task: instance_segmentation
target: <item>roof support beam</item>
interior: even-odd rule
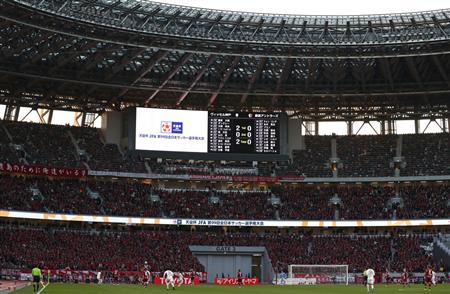
[[[74,60],[77,56],[80,56],[77,54],[71,54],[68,56],[60,56],[57,61],[55,66],[52,67],[49,72],[52,74],[53,73],[59,68]],[[83,52],[87,50],[87,49],[95,46],[98,42],[94,41],[85,40],[83,44],[79,44],[80,42],[81,41],[77,41],[76,45],[73,46],[75,52]]]
[[[241,105],[244,104],[245,104],[249,94],[254,90],[255,84],[258,79],[260,76],[267,62],[268,58],[266,57],[261,57],[256,70],[252,76],[250,80],[247,88],[247,92],[243,94],[240,101]]]
[[[181,11],[179,10],[177,10],[169,19],[165,25],[162,30],[163,32],[167,32],[167,30],[173,21],[176,21],[177,17],[181,14]]]
[[[437,68],[441,76],[446,83],[447,83],[448,87],[450,87],[450,81],[447,73],[443,67],[442,66],[441,62],[437,56],[431,56],[431,58],[434,64]]]
[[[122,1],[117,1],[115,2],[101,10],[101,13],[104,14],[107,12],[111,11],[117,7],[120,6],[121,2]]]
[[[142,70],[132,83],[132,85],[134,85],[147,75],[154,67],[157,63],[167,56],[167,55],[169,52],[170,51],[163,50],[159,50],[159,51],[155,53],[145,67],[144,70]]]
[[[168,82],[190,59],[193,55],[193,53],[185,53],[182,57],[177,65],[176,65],[164,76],[163,81],[159,87],[152,94],[146,101],[147,105],[160,91]]]
[[[435,26],[439,32],[443,37],[447,38],[448,36],[448,35],[441,25],[440,23],[435,16],[430,17],[432,18],[433,22],[435,25]]]
[[[275,95],[272,96],[272,105],[276,104],[279,97],[279,95],[282,89],[285,82],[289,76],[291,72],[295,59],[293,58],[287,58],[281,74],[278,80],[275,92]]]
[[[241,24],[244,19],[243,17],[239,17],[239,18],[236,22],[233,28],[229,33],[227,36],[228,37],[230,37]]]
[[[126,67],[127,64],[132,60],[143,53],[146,49],[144,48],[139,48],[136,52],[132,53],[129,52],[124,55],[117,64],[112,67],[111,72],[110,72],[106,75],[105,80],[108,81],[110,80],[121,70]],[[98,87],[91,87],[88,91],[87,89],[86,95],[88,96],[94,92],[97,88]],[[130,50],[133,51],[133,49]]]
[[[241,58],[241,56],[235,56],[232,62],[229,66],[220,82],[219,86],[215,92],[213,92],[209,99],[208,106],[207,104],[208,107],[212,106],[217,98],[217,97],[234,71],[235,68],[239,62]]]
[[[406,57],[407,66],[411,74],[415,80],[419,85],[422,90],[423,87],[423,82],[419,72],[417,68],[414,60],[410,57],[408,57],[407,59]]]
[[[38,53],[31,59],[30,63],[34,63],[37,62],[52,51],[53,50],[58,50],[62,46],[68,43],[72,40],[68,40],[64,38],[59,39],[61,40],[56,41],[56,43],[52,44],[42,44],[37,48]],[[21,65],[21,68],[23,68],[30,64],[28,63]]]
[[[223,17],[222,15],[218,15],[215,20],[211,25],[208,30],[207,34],[210,34],[212,30],[213,30],[215,26],[219,24],[219,23],[222,19]]]
[[[390,89],[393,90],[394,88],[394,82],[390,65],[389,61],[385,58],[381,58],[380,61],[381,68],[385,77],[388,81],[390,86]]]
[[[169,52],[164,50],[159,50],[159,51],[155,53],[145,67],[134,80],[131,84],[131,86],[133,86],[137,83],[149,73],[159,61],[166,57]],[[127,88],[126,88],[120,91],[120,92],[111,102],[115,103],[116,101],[122,97],[131,89]]]
[[[284,28],[286,22],[287,21],[283,19],[279,28],[277,32],[274,37],[274,39],[277,39]]]
[[[91,57],[89,62],[85,65],[83,66],[84,70],[85,71],[80,71],[77,76],[79,78],[95,66],[102,60],[107,56],[104,52],[106,48],[109,52],[113,52],[120,49],[122,45],[116,45],[112,46],[110,45],[106,47],[96,51]]]
[[[264,18],[261,18],[258,24],[258,25],[252,34],[251,37],[254,38],[255,36],[261,28],[264,22]]]
[[[187,28],[183,31],[183,35],[184,34],[188,33],[193,24],[197,22],[197,21],[202,15],[201,13],[197,13],[195,17],[191,19],[189,23],[186,27]]]
[[[414,60],[412,57],[408,57],[406,58],[407,64],[407,66],[413,77],[415,79],[419,86],[419,88],[423,90],[424,89],[424,85],[421,77]],[[428,105],[429,105],[429,101],[428,96],[425,92],[422,96],[423,101]]]
[[[314,78],[315,74],[314,72],[317,70],[318,62],[314,60],[308,59],[310,60],[307,60],[308,67],[308,71],[307,75],[305,79],[305,91],[306,93],[309,89],[309,87]]]
[[[32,44],[38,45],[39,44],[42,42],[46,43],[47,42],[49,37],[53,35],[53,33],[51,32],[49,32],[45,31],[47,32],[42,32],[42,35],[35,40],[32,41]],[[30,42],[24,42],[19,46],[14,48],[15,52],[21,53],[23,50],[30,47]],[[29,31],[30,35],[32,35],[33,31]],[[22,31],[17,34],[21,34],[24,32]]]
[[[152,18],[163,9],[160,8],[156,8],[151,12],[146,15],[142,20],[142,24],[140,25],[139,29],[143,29]]]
[[[210,55],[206,63],[201,69],[201,70],[197,72],[197,74],[192,82],[186,91],[183,92],[180,96],[176,104],[178,106],[181,104],[190,92],[195,86],[202,77],[217,58],[217,55]]]
[[[122,21],[121,20],[121,24],[123,24],[127,18],[129,16],[134,13],[140,8],[143,7],[139,4],[136,5],[128,10],[126,10],[126,12],[121,16],[124,17]]]
[[[115,75],[128,65],[127,64],[147,50],[144,48],[139,48],[137,51],[133,52],[135,50],[131,49],[130,51],[132,52],[127,52],[120,60],[119,62],[112,67],[112,71],[106,76],[106,80],[110,80]]]

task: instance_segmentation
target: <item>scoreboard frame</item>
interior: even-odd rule
[[[121,142],[128,142],[128,150],[144,157],[155,158],[176,159],[187,160],[191,159],[193,160],[218,161],[222,160],[231,161],[285,161],[289,159],[288,148],[288,117],[286,113],[270,113],[258,112],[258,114],[274,114],[278,115],[279,125],[279,153],[241,153],[209,152],[209,137],[208,140],[208,152],[204,153],[190,152],[177,152],[165,151],[143,150],[139,150],[135,148],[136,125],[136,108],[131,108],[121,113],[122,120],[121,125]],[[209,117],[210,113],[228,113],[219,111],[215,112],[208,112],[208,125],[209,123]]]
[[[272,154],[270,155],[280,154],[280,123],[281,113],[225,112],[208,112],[208,153],[218,153],[222,154],[226,153],[239,154]],[[211,124],[217,123],[212,120],[220,120],[224,124],[228,124],[228,130],[214,129]],[[267,131],[260,129],[264,123],[268,127]],[[219,144],[218,140],[221,140],[222,145]]]

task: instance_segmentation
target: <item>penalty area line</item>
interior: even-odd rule
[[[41,294],[46,288],[49,284],[46,284],[43,288],[36,293],[37,294]]]

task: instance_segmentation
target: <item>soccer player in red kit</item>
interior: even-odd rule
[[[243,279],[241,270],[239,268],[237,275],[237,280],[239,287],[241,287],[245,284],[243,284]]]
[[[385,278],[386,284],[388,284],[392,283],[392,278],[390,274],[390,272],[388,268],[386,268],[385,274]]]
[[[409,276],[408,271],[404,268],[401,276],[401,280],[404,287],[409,286]]]
[[[143,285],[145,289],[150,283],[151,281],[151,273],[147,261],[145,261],[143,270],[144,274],[143,279]]]
[[[115,282],[112,282],[116,285],[120,284],[119,283],[119,273],[118,269],[115,269],[113,273],[113,281]]]
[[[428,266],[425,271],[424,276],[425,291],[426,290],[431,290],[432,280],[432,270],[431,266]]]

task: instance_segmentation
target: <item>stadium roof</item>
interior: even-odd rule
[[[0,102],[11,105],[97,112],[134,106],[146,106],[246,110],[283,110],[310,120],[343,119],[375,119],[440,117],[449,115],[450,73],[450,10],[397,14],[347,17],[343,16],[291,16],[241,13],[175,6],[148,1],[74,0],[7,0],[0,2]]]
[[[350,0],[342,0],[338,1],[334,0],[309,1],[307,2],[295,0],[229,0],[225,1],[221,0],[158,0],[157,2],[193,7],[198,7],[210,9],[247,12],[253,14],[260,13],[273,14],[306,15],[362,15],[387,14],[434,10],[450,7],[447,0],[433,0],[423,1],[399,0],[395,1],[387,0],[370,1]]]

